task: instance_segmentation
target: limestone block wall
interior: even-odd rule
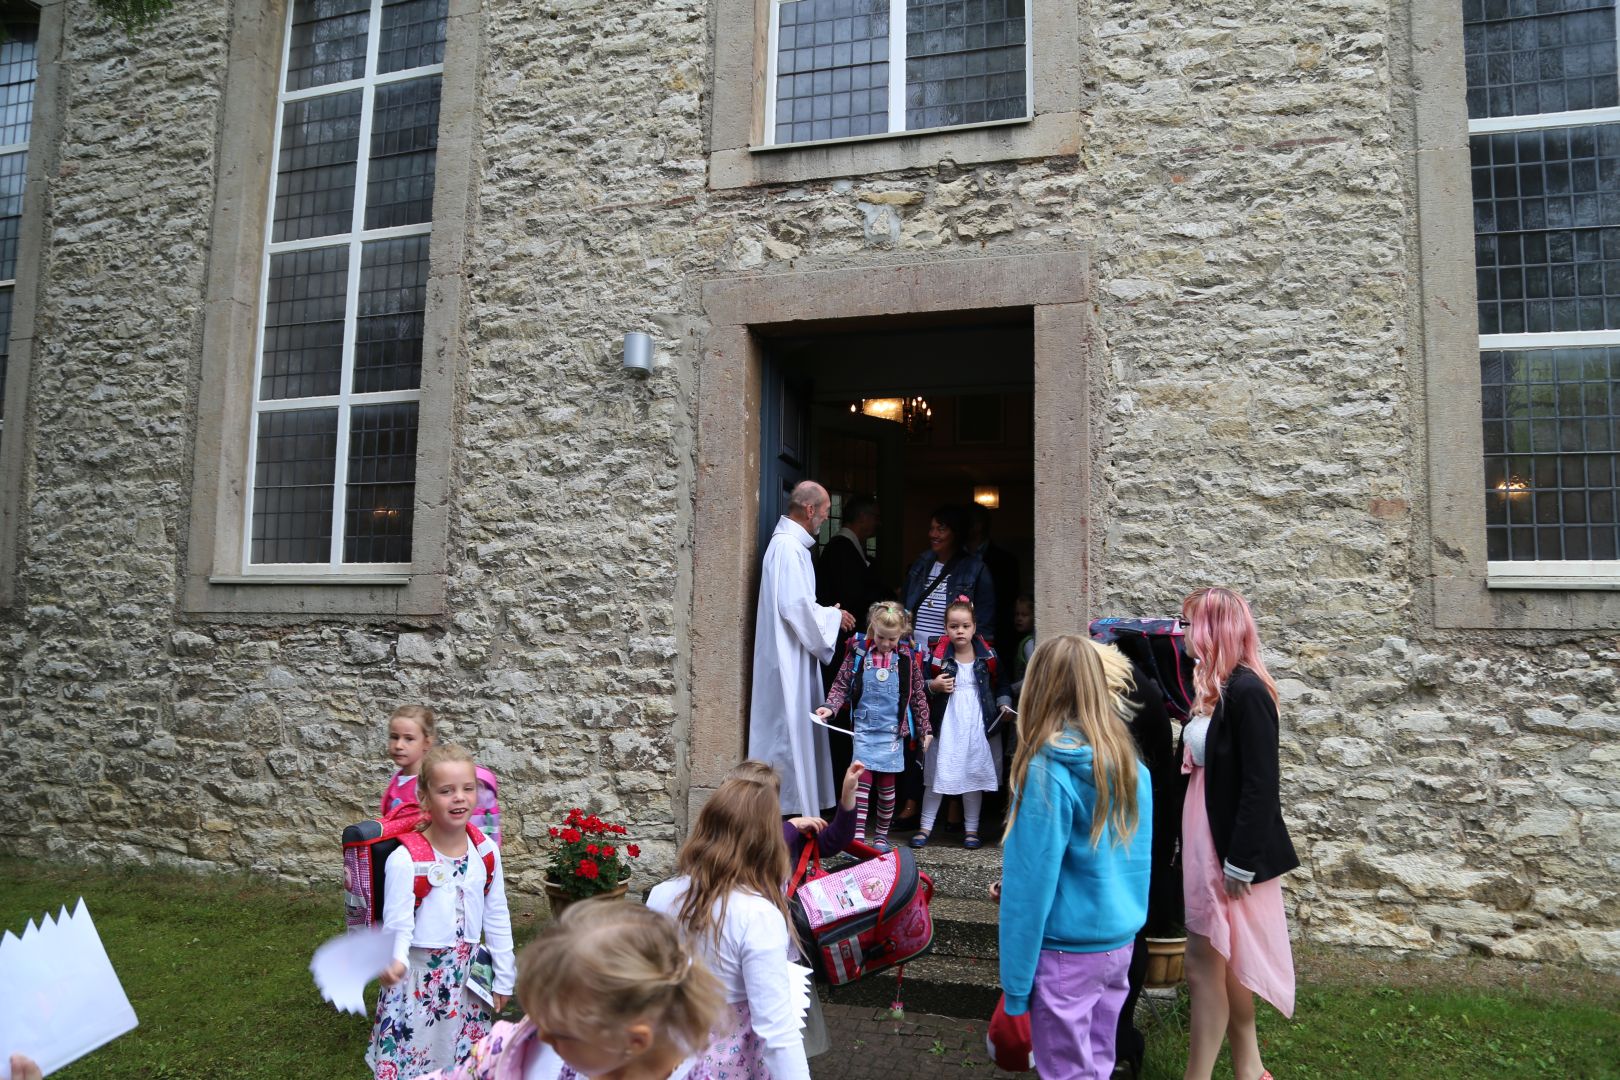
[[[72,3],[33,404],[17,606],[0,617],[0,850],[257,869],[303,880],[335,881],[337,830],[373,800],[385,777],[381,719],[395,701],[428,700],[505,780],[518,888],[535,887],[537,839],[556,810],[580,802],[632,826],[653,876],[670,866],[684,802],[694,414],[701,391],[702,282],[706,277],[1075,249],[1091,250],[1100,356],[1092,517],[1104,535],[1100,612],[1167,612],[1191,586],[1227,582],[1252,596],[1284,692],[1285,805],[1305,866],[1289,882],[1297,930],[1315,940],[1380,948],[1567,959],[1620,968],[1619,645],[1611,634],[1437,632],[1424,577],[1424,443],[1405,5],[1387,0],[1079,4],[1085,127],[1077,155],[970,167],[927,158],[894,174],[710,191],[705,147],[714,11],[702,4],[632,0],[486,0],[482,8],[476,170],[452,465],[448,616],[432,620],[188,619],[178,614],[200,333],[228,17],[226,0],[184,0],[169,19],[185,32],[129,46]],[[663,361],[645,384],[623,379],[613,349],[626,329],[654,329]]]

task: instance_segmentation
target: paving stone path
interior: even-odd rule
[[[825,1004],[824,1010],[831,1046],[827,1053],[811,1059],[812,1080],[905,1080],[929,1077],[958,1078],[1005,1078],[1020,1075],[1003,1072],[990,1063],[985,1047],[986,1022],[910,1012],[902,1022],[890,1019],[888,1010],[854,1005]]]

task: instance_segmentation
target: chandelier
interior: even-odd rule
[[[926,400],[919,396],[906,398],[893,397],[875,398],[865,398],[850,404],[849,412],[901,424],[909,434],[931,429],[932,409]]]

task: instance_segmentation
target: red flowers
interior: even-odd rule
[[[576,806],[568,811],[562,825],[548,827],[548,835],[552,841],[548,878],[571,897],[580,898],[610,891],[621,885],[631,873],[627,859],[639,858],[640,848],[634,844],[620,846],[603,842],[608,838],[627,835],[626,827],[603,819]]]

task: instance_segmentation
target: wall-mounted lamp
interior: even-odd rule
[[[999,509],[1000,503],[998,486],[975,486],[973,492],[973,501],[978,505],[990,509]]]
[[[630,332],[625,335],[623,343],[623,367],[627,372],[645,376],[652,372],[654,360],[654,340],[649,334],[641,332]]]

